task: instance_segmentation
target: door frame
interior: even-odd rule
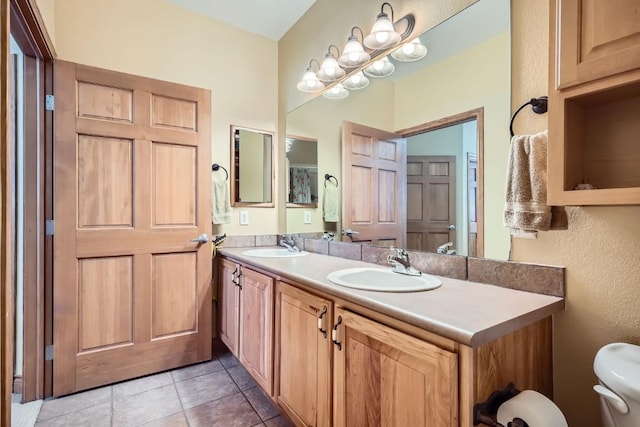
[[[478,170],[478,187],[477,192],[478,196],[477,209],[477,216],[479,224],[478,228],[477,245],[477,257],[481,259],[484,255],[484,152],[484,107],[474,109],[450,116],[438,119],[411,127],[399,130],[395,132],[405,138],[432,131],[475,120],[477,124],[476,139]]]
[[[7,313],[11,313],[11,322],[2,325],[2,363],[3,375],[2,390],[3,408],[10,403],[10,395],[13,386],[21,387],[23,401],[41,399],[51,395],[52,362],[45,360],[45,346],[51,343],[52,321],[52,236],[45,236],[45,218],[51,218],[53,205],[52,180],[53,112],[45,110],[45,94],[52,93],[53,85],[52,77],[53,61],[56,55],[42,18],[34,0],[2,0],[3,41],[2,50],[4,56],[4,39],[12,35],[25,55],[25,122],[38,124],[25,131],[25,170],[38,170],[33,174],[25,174],[25,204],[29,209],[25,211],[25,229],[30,230],[24,241],[25,253],[35,254],[36,260],[25,272],[25,282],[30,284],[24,288],[24,306],[34,308],[24,312],[24,352],[22,380],[13,385],[14,374],[13,369],[14,337],[12,289],[13,285],[6,276],[9,260],[3,257],[2,280],[2,304]],[[11,244],[5,232],[10,225],[3,221],[2,240],[3,253],[10,254]],[[8,129],[11,125],[2,123],[2,147],[8,147]],[[2,166],[6,165],[10,154],[5,148],[2,154]],[[10,420],[10,410],[3,410],[2,421]],[[2,88],[9,82],[3,66]],[[3,168],[2,182],[6,183],[7,172]],[[6,105],[5,93],[3,89],[1,102]],[[5,205],[5,213],[14,207]],[[3,196],[8,188],[4,183]],[[3,113],[2,120],[8,119]]]

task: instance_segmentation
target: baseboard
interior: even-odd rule
[[[14,376],[13,381],[12,389],[12,393],[22,395],[23,389],[23,380],[22,376]]]

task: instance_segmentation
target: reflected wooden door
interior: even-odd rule
[[[477,156],[472,153],[468,153],[467,156],[467,184],[468,206],[468,257],[478,257],[478,169]]]
[[[342,162],[343,166],[342,177],[343,181],[342,192],[342,230],[353,230],[360,234],[350,236],[351,241],[383,246],[404,246],[406,194],[406,140],[397,134],[345,121],[344,120],[342,132]],[[349,242],[349,236],[344,238]]]
[[[407,163],[407,246],[410,249],[435,252],[438,246],[448,242],[456,242],[456,230],[449,227],[456,226],[456,204],[455,181],[456,160],[455,156],[408,156]]]
[[[61,395],[209,359],[211,354],[211,257],[209,245],[189,241],[202,233],[210,234],[210,91],[58,61],[55,65],[55,91],[56,95],[54,161],[55,232],[54,245],[54,395]]]

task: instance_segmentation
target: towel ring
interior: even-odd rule
[[[338,181],[336,177],[327,173],[324,177],[325,178],[324,185],[325,189],[326,187],[326,183],[332,179],[335,181],[335,186],[338,187]]]
[[[512,138],[514,135],[513,126],[514,120],[517,114],[524,108],[528,105],[531,105],[534,113],[539,114],[543,114],[547,112],[548,108],[548,96],[542,96],[538,98],[533,98],[528,101],[520,106],[513,114],[511,118],[510,125],[510,133]]]
[[[220,165],[216,163],[215,163],[213,164],[212,165],[212,171],[216,172],[220,169],[223,169],[225,172],[226,176],[225,180],[229,181],[228,180],[229,176],[227,169]]]

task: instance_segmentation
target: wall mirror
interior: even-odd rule
[[[404,135],[408,158],[433,157],[440,162],[432,170],[455,170],[455,193],[432,191],[431,201],[414,197],[415,188],[387,189],[380,194],[390,198],[402,191],[407,199],[400,215],[404,218],[406,231],[412,229],[406,219],[415,220],[427,216],[422,206],[445,200],[453,206],[454,212],[442,206],[432,210],[431,215],[447,217],[437,218],[442,225],[456,227],[450,234],[442,234],[438,239],[454,242],[448,249],[459,255],[480,256],[497,259],[508,259],[510,247],[510,234],[502,224],[502,213],[509,143],[510,91],[510,2],[506,0],[482,0],[421,35],[421,42],[428,47],[428,55],[420,61],[396,63],[394,75],[383,79],[370,78],[370,86],[358,91],[350,91],[347,98],[334,100],[319,96],[288,113],[286,119],[287,134],[315,136],[318,141],[318,169],[320,177],[329,172],[341,182],[344,208],[344,191],[348,191],[349,176],[343,176],[348,170],[343,163],[343,125],[346,121]],[[302,216],[293,214],[287,209],[287,233],[336,231],[336,237],[346,241],[358,241],[340,234],[347,223],[345,215],[353,215],[351,208],[341,212],[342,224],[324,223],[322,219],[323,190],[321,185],[317,209],[313,210],[312,225],[301,226]],[[377,217],[380,204],[371,203],[366,216]],[[474,229],[484,231],[484,242],[474,243]],[[404,165],[403,173],[409,175],[416,171],[415,162]],[[404,234],[403,245],[417,247],[410,234]],[[467,113],[480,110],[480,118],[464,118]],[[419,250],[433,251],[432,244]],[[482,169],[484,173],[480,182],[478,174]],[[480,27],[477,22],[492,22]]]
[[[292,208],[317,207],[319,191],[318,186],[318,163],[317,140],[298,136],[288,135],[285,139],[286,155],[286,179],[287,206]]]
[[[242,206],[273,207],[273,192],[274,182],[273,159],[273,133],[264,131],[235,126],[231,126],[231,206]]]

